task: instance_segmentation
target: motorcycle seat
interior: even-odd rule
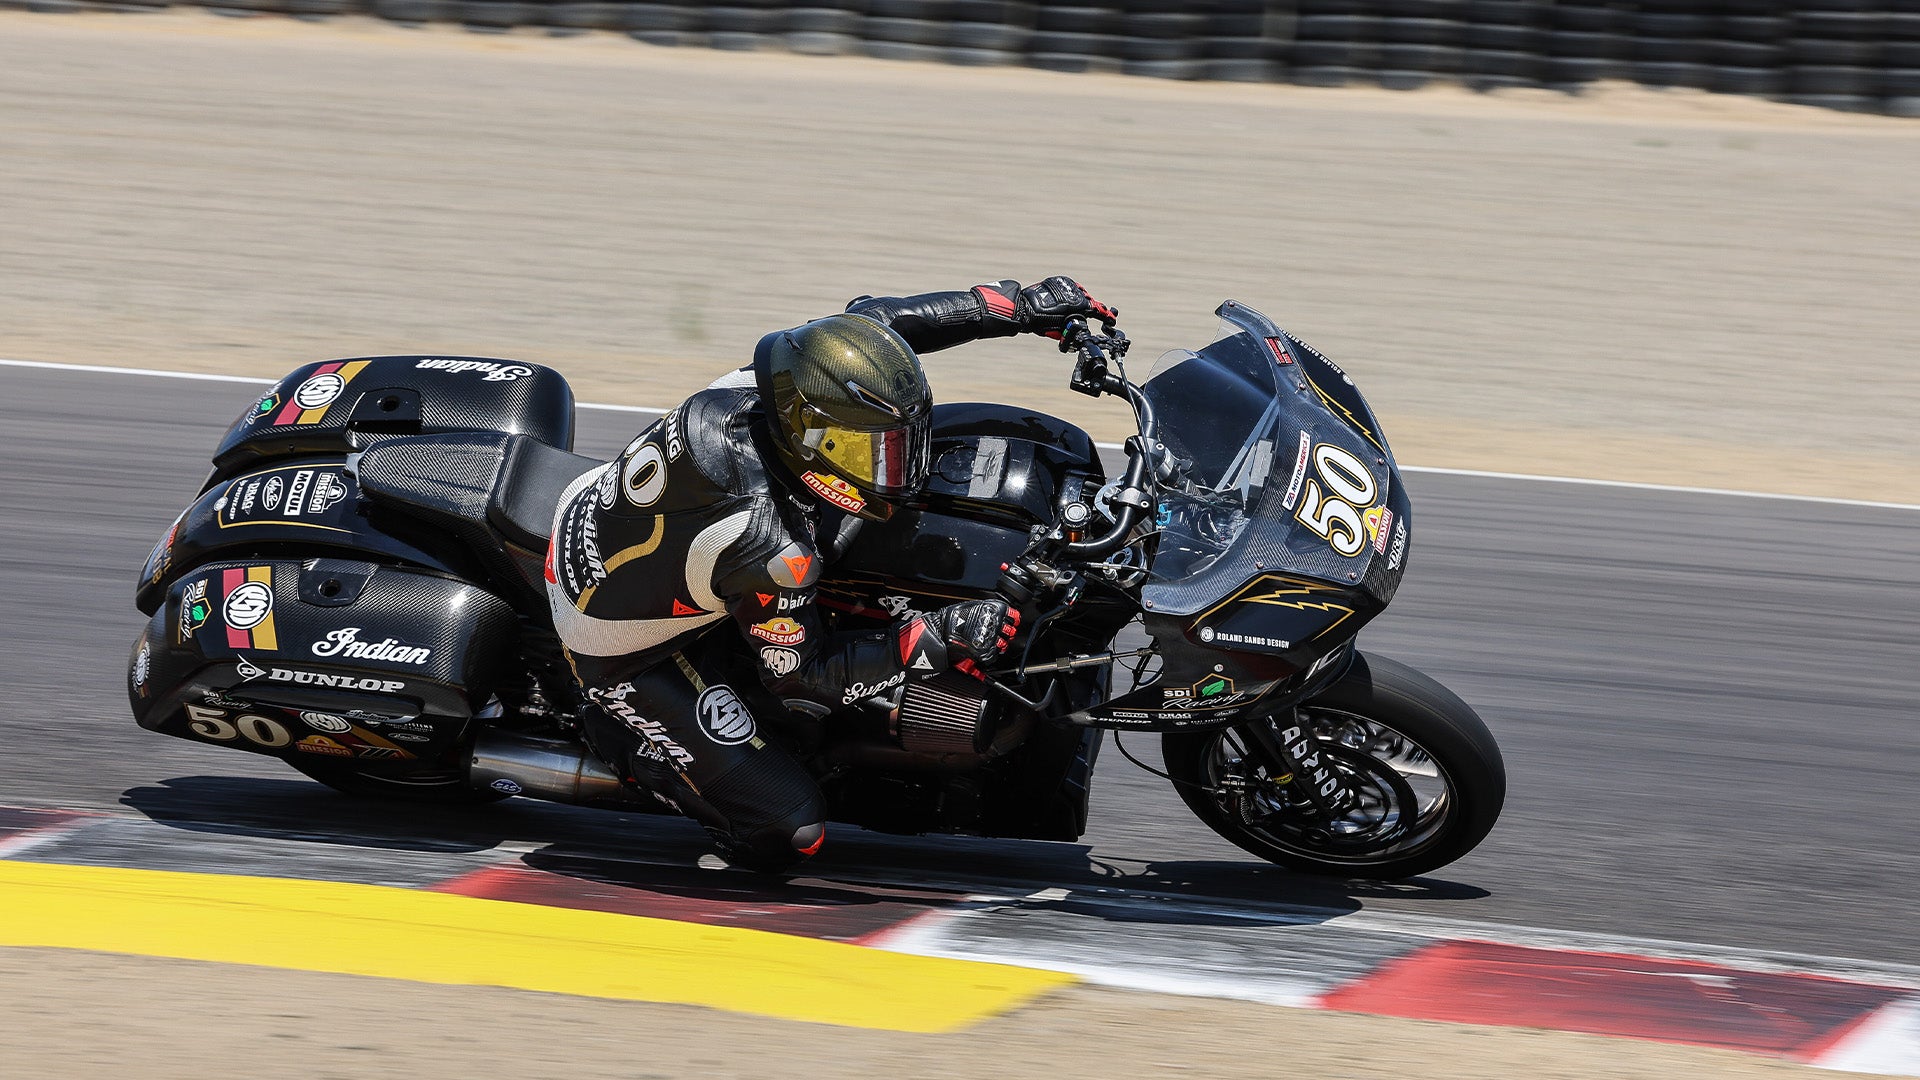
[[[602,462],[552,447],[528,436],[495,432],[459,432],[393,439],[361,454],[354,467],[363,492],[379,503],[448,532],[481,561],[493,578],[523,595],[516,599],[530,603],[544,598],[541,570],[556,506],[567,484]]]

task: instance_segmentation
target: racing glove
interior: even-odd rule
[[[988,320],[1009,324],[1018,332],[1040,333],[1057,338],[1071,316],[1093,317],[1110,323],[1117,318],[1117,310],[1092,298],[1080,284],[1065,276],[1051,276],[1036,284],[1022,288],[1017,281],[1007,280],[973,287],[972,291],[984,305]]]
[[[907,633],[914,636],[912,623],[923,623],[925,636],[937,642],[942,652],[943,666],[984,679],[976,663],[996,659],[1003,655],[1016,634],[1020,619],[1019,612],[1000,600],[963,601],[909,622]],[[908,659],[908,667],[918,666]]]

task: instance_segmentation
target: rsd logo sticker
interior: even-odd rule
[[[800,662],[799,652],[791,648],[770,645],[760,648],[760,657],[763,665],[777,676],[784,677],[797,670]]]
[[[227,643],[232,649],[277,650],[277,638],[273,617],[274,595],[272,585],[272,571],[270,567],[229,568],[221,571],[222,589],[222,616],[227,628]]]
[[[730,688],[724,685],[714,685],[705,690],[697,700],[697,715],[703,733],[711,740],[722,745],[736,745],[755,737],[755,726],[752,716]]]

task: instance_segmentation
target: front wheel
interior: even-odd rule
[[[1163,737],[1164,761],[1184,801],[1209,827],[1244,850],[1291,869],[1346,878],[1396,879],[1426,873],[1463,857],[1489,834],[1501,810],[1507,785],[1500,751],[1486,725],[1461,699],[1422,672],[1387,658],[1357,655],[1347,675],[1280,722],[1264,719],[1221,729],[1169,733]],[[1320,811],[1263,743],[1248,726],[1277,723],[1282,728],[1298,726],[1324,765],[1335,771],[1355,799],[1337,815]]]

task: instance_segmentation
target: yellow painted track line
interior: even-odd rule
[[[401,979],[438,984],[495,986],[624,1000],[693,1004],[781,1018],[878,1029],[920,1032],[951,1031],[1015,1007],[1075,979],[1063,973],[985,963],[918,957],[788,935],[366,885],[0,861],[0,945],[68,948]]]

